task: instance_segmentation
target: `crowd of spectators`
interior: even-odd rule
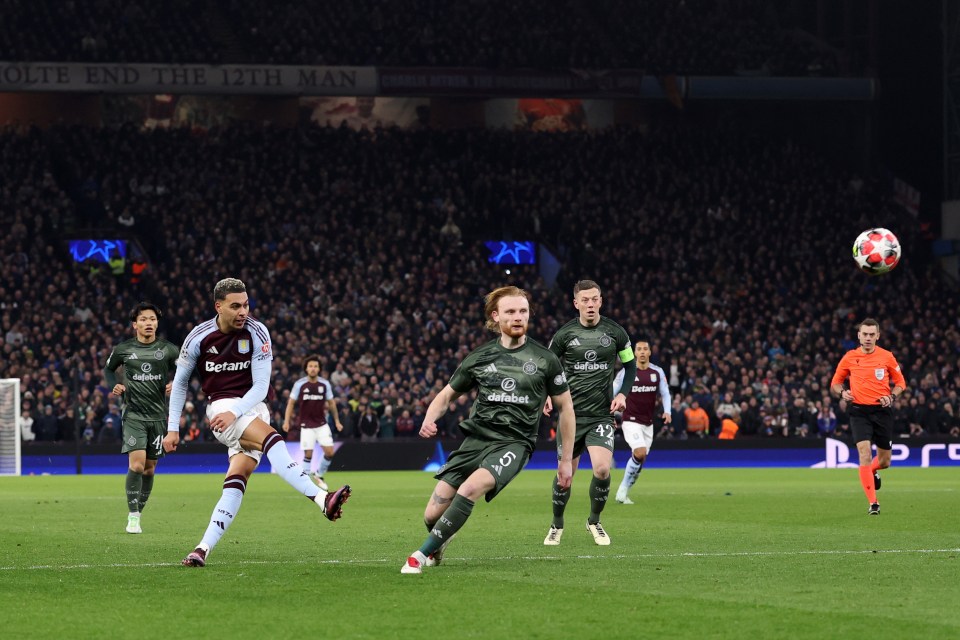
[[[202,4],[188,0],[167,0],[163,2],[106,0],[58,0],[37,2],[29,0],[1,0],[0,5],[3,19],[0,23],[0,59],[8,61],[55,62],[107,62],[180,64],[194,62],[213,64],[220,62],[219,48],[211,37]]]
[[[783,1],[773,0],[648,0],[642,3],[625,0],[471,0],[463,2],[440,0],[357,0],[350,2],[283,0],[230,0],[226,5],[173,0],[161,3],[120,2],[116,0],[37,2],[3,0],[4,21],[0,25],[0,50],[11,60],[153,63],[234,63],[391,66],[445,66],[505,69],[530,68],[591,69],[640,68],[656,74],[753,74],[801,76],[851,74],[851,56],[812,37]]]
[[[624,325],[632,337],[647,335],[674,391],[674,428],[663,436],[687,437],[687,409],[701,408],[707,424],[689,436],[715,437],[725,416],[739,423],[738,437],[815,437],[847,430],[846,407],[827,396],[830,376],[844,351],[855,346],[856,322],[868,315],[881,320],[881,345],[895,352],[910,385],[898,403],[898,434],[959,436],[957,391],[960,386],[960,295],[928,260],[911,218],[899,216],[881,183],[847,174],[797,143],[718,128],[657,125],[645,133],[629,128],[557,134],[484,130],[355,131],[326,127],[279,129],[246,125],[209,131],[60,127],[0,133],[0,377],[20,377],[32,434],[39,440],[71,439],[79,419],[85,439],[109,439],[108,420],[118,410],[103,388],[102,367],[112,345],[131,335],[127,310],[145,298],[162,307],[161,333],[178,344],[193,325],[213,316],[212,286],[222,277],[237,276],[248,284],[254,315],[268,324],[275,347],[273,417],[277,425],[306,355],[319,353],[339,401],[346,436],[369,439],[415,435],[426,405],[468,351],[492,337],[482,329],[482,295],[507,281],[530,289],[534,301],[530,335],[544,343],[572,316],[571,284],[590,276],[603,286],[604,313]],[[150,257],[149,268],[133,282],[129,273],[72,261],[63,239],[85,226],[134,235]],[[897,230],[905,246],[903,264],[889,276],[870,278],[856,271],[848,247],[859,231],[880,224]],[[556,283],[545,282],[531,265],[505,271],[487,262],[483,239],[537,239],[564,264]],[[182,427],[186,439],[202,439],[205,398],[194,380]],[[471,402],[464,396],[443,421],[442,433],[453,437]]]

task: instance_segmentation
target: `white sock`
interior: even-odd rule
[[[312,499],[317,495],[318,487],[312,482],[302,466],[291,458],[285,444],[277,432],[273,432],[264,439],[263,449],[273,469],[289,484],[302,494]]]
[[[619,494],[625,495],[634,484],[642,468],[642,464],[637,462],[633,456],[631,456],[628,461],[622,481],[618,491]]]
[[[198,547],[203,548],[208,551],[216,545],[232,523],[241,505],[244,492],[242,488],[236,487],[237,483],[234,479],[240,476],[232,476],[225,481],[222,495],[214,509],[208,526]],[[245,486],[241,477],[240,482]]]
[[[332,459],[328,459],[325,457],[321,457],[317,473],[319,477],[324,477],[326,472],[328,471],[332,463]]]
[[[312,457],[309,459],[305,457],[302,463],[305,472],[309,475],[311,471],[313,462]]]

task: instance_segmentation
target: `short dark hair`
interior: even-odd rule
[[[583,279],[576,282],[574,286],[573,293],[574,297],[576,297],[578,293],[582,291],[596,288],[602,296],[602,291],[599,285],[595,281],[587,279]]]
[[[323,362],[319,355],[310,355],[304,359],[303,364],[303,369],[306,373],[307,365],[311,362],[316,361],[318,364],[318,368],[323,369]]]
[[[156,314],[158,320],[162,317],[162,313],[159,308],[159,307],[152,303],[144,301],[140,301],[133,309],[130,314],[130,321],[134,323],[143,311],[150,310]]]
[[[227,295],[233,293],[242,293],[246,292],[245,284],[239,279],[229,277],[220,280],[215,286],[214,293],[215,301],[225,300]]]
[[[861,321],[858,326],[858,330],[864,326],[871,326],[875,327],[879,330],[879,322],[875,319],[868,317]]]

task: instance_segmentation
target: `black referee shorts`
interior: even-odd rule
[[[849,412],[850,424],[855,442],[867,440],[876,445],[878,449],[892,450],[893,412],[891,408],[875,405],[851,404]]]

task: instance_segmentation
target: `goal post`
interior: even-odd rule
[[[20,416],[21,412],[20,379],[16,378],[0,379],[0,476],[10,475],[21,476],[21,441]]]

